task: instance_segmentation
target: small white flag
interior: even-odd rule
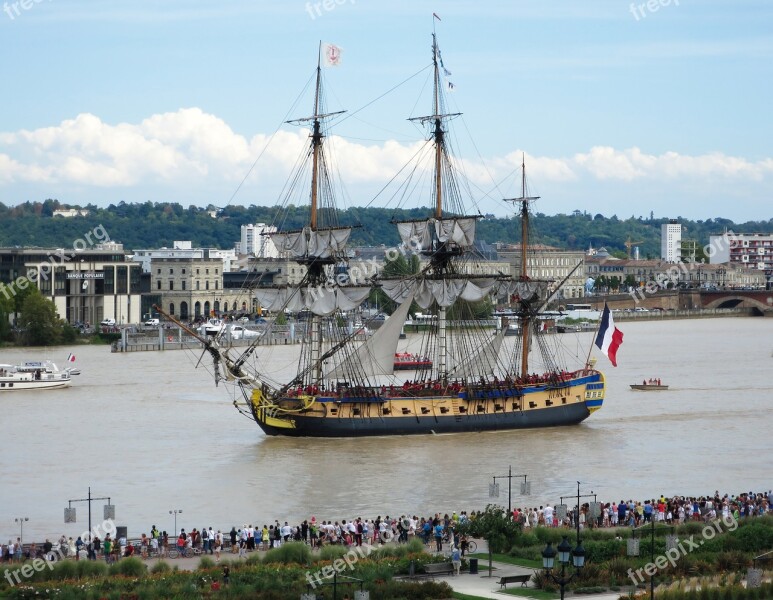
[[[333,44],[327,43],[322,43],[322,64],[326,67],[340,66],[342,52],[341,48]]]

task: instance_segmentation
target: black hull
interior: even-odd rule
[[[277,428],[258,421],[259,425],[267,435],[280,435],[298,437],[351,437],[434,434],[494,431],[576,425],[586,419],[591,414],[583,402],[571,405],[509,413],[450,416],[403,416],[367,418],[311,417],[301,415],[293,417],[295,424],[295,428]]]

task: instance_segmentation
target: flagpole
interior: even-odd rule
[[[593,347],[595,345],[595,341],[599,331],[603,315],[603,311],[599,318],[597,323],[597,327],[594,333],[590,346],[588,354],[585,365],[585,371],[587,372],[590,366],[590,359]],[[608,306],[605,298],[605,310]]]

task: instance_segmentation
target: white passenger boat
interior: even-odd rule
[[[41,361],[27,361],[20,365],[0,364],[0,392],[8,391],[49,389],[69,387],[72,374],[70,369],[60,370],[56,364],[48,360]]]

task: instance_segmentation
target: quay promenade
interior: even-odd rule
[[[168,555],[179,549],[181,554],[214,553],[214,546],[218,541],[225,555],[267,550],[289,541],[305,542],[315,549],[329,544],[353,546],[358,540],[374,545],[420,538],[428,545],[436,527],[440,525],[449,541],[458,524],[476,517],[476,511],[452,511],[422,517],[412,514],[367,518],[317,519],[316,515],[291,526],[287,520],[272,519],[261,524],[257,520],[228,528],[190,527],[181,518],[179,531],[169,533],[153,525],[139,534],[106,521],[94,529],[94,548],[89,547],[88,532],[84,532],[85,539],[54,535],[45,540],[31,543],[7,534],[0,538],[0,558],[7,563],[55,554],[55,558],[104,558],[102,545],[107,538],[112,542],[116,560],[127,554],[127,548],[134,555]],[[512,517],[521,523],[525,531],[533,527],[580,528],[638,527],[652,521],[675,526],[688,521],[708,522],[719,518],[752,518],[773,513],[773,490],[762,492],[751,491],[732,494],[716,492],[702,496],[663,496],[647,499],[581,503],[579,512],[576,505],[555,505],[548,502],[538,506],[512,508]]]

